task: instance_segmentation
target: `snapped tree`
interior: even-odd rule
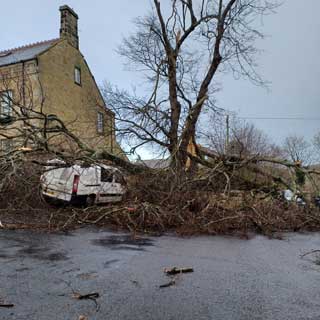
[[[118,126],[118,135],[127,139],[133,150],[147,144],[156,145],[170,153],[171,166],[178,171],[184,169],[188,159],[188,146],[195,143],[197,128],[201,116],[216,112],[214,94],[219,88],[217,81],[218,72],[231,72],[237,76],[244,76],[257,85],[263,85],[264,82],[257,72],[255,58],[257,53],[256,40],[264,37],[258,28],[258,18],[271,13],[280,5],[275,1],[259,0],[171,0],[169,7],[165,1],[153,0],[151,13],[135,21],[136,31],[130,36],[124,39],[118,51],[121,56],[125,57],[131,67],[143,74],[148,84],[148,94],[142,97],[119,89],[106,84],[104,88],[105,97],[109,107],[115,112]]]

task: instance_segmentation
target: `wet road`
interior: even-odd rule
[[[69,235],[35,233],[28,231],[0,231],[0,299],[15,304],[14,308],[8,309],[0,308],[0,319],[31,320],[78,320],[80,315],[85,315],[90,319],[181,319],[185,320],[192,319],[264,319],[320,319],[320,268],[316,255],[310,255],[301,260],[300,254],[313,249],[320,249],[320,234],[288,235],[285,240],[271,240],[258,236],[250,240],[242,240],[226,237],[200,237],[185,239],[166,236],[158,238],[146,238],[134,241],[127,235],[89,229],[81,229]],[[179,275],[174,286],[160,289],[159,285],[166,283],[170,280],[163,272],[163,268],[172,266],[194,267],[195,273]],[[99,292],[101,297],[97,299],[100,308],[97,312],[94,302],[89,300],[77,300],[72,297],[72,291],[83,293]]]

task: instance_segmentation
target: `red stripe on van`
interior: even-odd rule
[[[78,188],[80,177],[79,175],[75,175],[74,177],[72,191],[73,194],[77,194],[78,190]]]

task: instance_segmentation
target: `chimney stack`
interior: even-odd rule
[[[78,25],[78,16],[68,5],[64,5],[59,8],[61,15],[60,37],[62,39],[67,39],[70,45],[71,45],[77,49],[79,49]]]

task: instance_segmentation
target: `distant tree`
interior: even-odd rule
[[[263,38],[263,34],[257,29],[259,17],[272,13],[278,5],[276,0],[177,0],[168,1],[152,0],[153,10],[149,15],[135,20],[136,31],[125,39],[117,52],[127,60],[129,66],[144,76],[149,86],[145,97],[140,97],[107,85],[104,91],[106,100],[115,113],[118,126],[118,134],[127,138],[132,144],[133,148],[147,144],[157,145],[169,152],[172,160],[172,167],[179,169],[184,168],[188,159],[187,148],[195,139],[201,115],[215,113],[214,94],[218,88],[216,80],[218,72],[231,72],[238,77],[243,76],[260,86],[265,83],[256,71],[255,55],[258,51],[255,45],[258,38]]]
[[[266,133],[256,127],[254,124],[243,121],[235,124],[234,130],[232,128],[231,140],[227,149],[227,151],[233,154],[239,155],[240,157],[261,156],[278,157],[280,154],[280,149],[270,142],[270,137],[268,137]]]
[[[317,160],[318,162],[320,159],[320,132],[319,132],[314,136],[313,143],[315,150],[315,152]]]
[[[311,146],[311,144],[307,141],[306,141],[304,137],[295,135],[293,135],[286,138],[283,144],[283,148],[284,154],[288,159],[294,162],[301,162],[301,164],[306,165],[310,164],[312,162],[313,158],[313,152]]]
[[[259,129],[254,124],[237,119],[233,117],[229,125],[229,137],[227,142],[227,130],[225,117],[221,117],[212,121],[214,124],[207,132],[204,136],[206,142],[210,149],[218,154],[223,154],[241,157],[253,157],[257,156],[280,157],[281,155],[281,151],[271,140],[266,133]]]

